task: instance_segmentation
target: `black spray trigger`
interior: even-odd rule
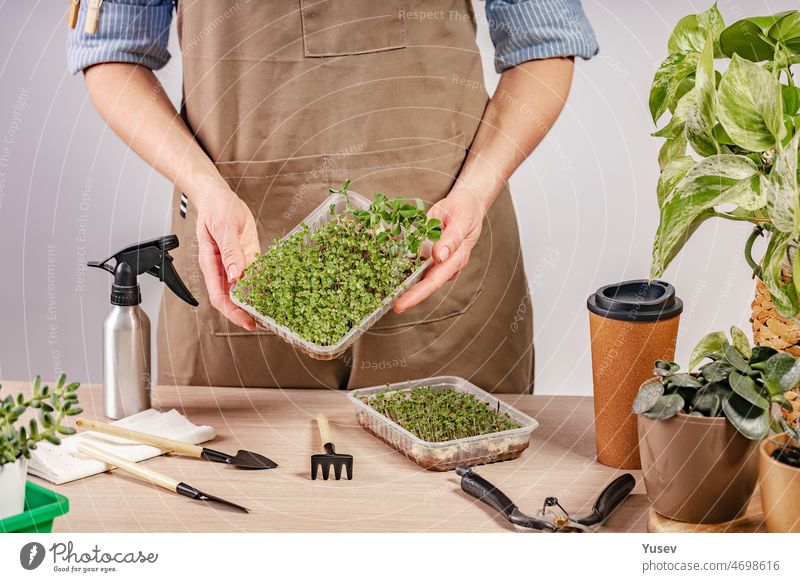
[[[199,304],[186,287],[172,264],[173,259],[168,251],[178,247],[179,243],[177,235],[168,235],[128,246],[103,261],[90,261],[87,266],[103,269],[114,275],[114,283],[112,287],[112,305],[138,305],[141,301],[137,276],[147,273],[164,282],[178,297],[195,307]]]

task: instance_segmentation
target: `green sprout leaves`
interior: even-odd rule
[[[331,220],[313,229],[306,226],[291,236],[275,241],[272,246],[245,269],[244,275],[234,290],[234,295],[241,301],[296,333],[305,340],[320,345],[334,345],[367,316],[381,306],[384,300],[397,294],[402,284],[422,263],[421,251],[425,242],[439,240],[442,229],[440,220],[428,218],[422,200],[408,201],[402,198],[390,199],[382,193],[375,194],[373,203],[366,209],[356,209],[350,205],[348,195],[350,181],[346,180],[341,188],[330,191],[344,196],[347,201],[346,209],[338,215],[331,207]]]
[[[30,451],[36,449],[36,442],[47,441],[58,446],[61,441],[58,435],[70,435],[76,432],[74,428],[62,424],[65,417],[79,415],[84,411],[77,406],[78,400],[77,391],[80,385],[76,382],[67,384],[65,375],[61,375],[54,389],[42,384],[39,376],[33,381],[31,397],[27,398],[21,393],[15,396],[9,395],[0,400],[0,465],[13,462],[21,456],[30,458]],[[38,409],[38,418],[31,418],[25,425],[19,418],[29,409]]]
[[[384,390],[362,398],[363,402],[426,442],[440,442],[465,438],[519,428],[518,424],[506,413],[501,413],[471,394],[461,392],[451,387],[438,390],[431,387],[416,387],[409,390]]]

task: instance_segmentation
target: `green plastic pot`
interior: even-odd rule
[[[26,485],[25,502],[25,511],[17,515],[0,520],[0,533],[48,533],[52,532],[54,518],[67,514],[69,510],[69,502],[67,497],[28,481]]]

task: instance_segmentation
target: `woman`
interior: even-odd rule
[[[243,386],[349,388],[442,374],[460,375],[493,392],[529,392],[533,382],[533,323],[508,178],[547,133],[563,107],[571,81],[574,55],[590,58],[598,48],[578,0],[486,1],[486,9],[501,81],[491,101],[485,91],[470,0],[295,0],[225,3],[203,0],[179,0],[176,7],[183,65],[184,99],[179,117],[152,72],[168,61],[166,46],[174,0],[104,1],[94,34],[82,9],[69,43],[70,69],[84,72],[91,99],[104,119],[129,146],[176,185],[174,230],[183,244],[176,266],[201,304],[196,311],[166,293],[159,323],[159,366],[161,383]],[[276,337],[257,329],[251,318],[231,303],[226,292],[260,248],[289,230],[348,177],[353,191],[423,198],[445,229],[433,249],[434,265],[423,280],[401,297],[395,308],[339,359],[325,362],[310,359]]]

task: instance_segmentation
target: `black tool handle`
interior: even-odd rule
[[[592,513],[582,518],[574,520],[578,523],[585,526],[595,525],[601,523],[607,519],[613,512],[630,494],[634,487],[636,482],[634,477],[630,474],[626,473],[617,478],[608,485],[599,495],[593,507]]]
[[[489,505],[502,513],[510,520],[517,507],[510,499],[509,497],[484,478],[464,466],[460,465],[456,467],[456,473],[462,477],[461,482],[461,486],[462,490],[479,500]]]
[[[162,264],[158,266],[159,272],[157,276],[181,299],[192,306],[198,306],[198,302],[187,288],[172,264],[173,258],[166,252],[164,252]]]
[[[87,266],[103,269],[115,276],[115,285],[124,288],[119,290],[120,293],[134,293],[136,297],[130,298],[124,296],[115,304],[124,305],[139,304],[140,300],[138,289],[134,292],[126,288],[138,285],[137,277],[146,273],[157,278],[168,286],[179,298],[193,306],[197,307],[198,303],[179,276],[172,263],[173,257],[167,252],[178,247],[179,243],[177,235],[168,235],[128,246],[103,261],[90,261]]]

